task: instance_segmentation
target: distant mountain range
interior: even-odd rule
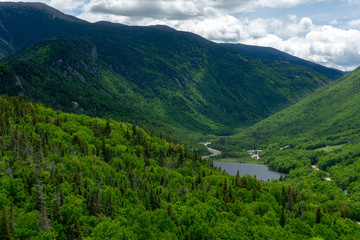
[[[231,134],[235,127],[248,126],[302,99],[317,89],[325,86],[335,79],[334,74],[329,74],[331,78],[320,72],[307,67],[294,64],[250,58],[228,48],[204,39],[192,33],[177,31],[165,26],[133,27],[106,22],[90,23],[62,13],[41,3],[0,3],[0,53],[3,57],[0,66],[0,94],[24,95],[25,99],[41,103],[56,109],[140,123],[157,132],[163,131],[166,135],[178,140],[196,142],[200,138],[208,134],[223,135]]]
[[[330,68],[302,59],[270,47],[255,46],[251,45],[240,44],[222,43],[221,45],[228,48],[236,51],[245,56],[254,57],[254,58],[271,60],[284,62],[286,63],[290,63],[307,67],[326,76],[331,79],[335,80],[345,75],[345,72],[341,71],[337,69]]]

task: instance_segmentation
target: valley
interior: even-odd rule
[[[134,27],[106,22],[89,23],[61,13],[45,5],[25,3],[21,4],[9,3],[2,3],[0,16],[7,32],[2,33],[1,37],[12,45],[0,45],[0,50],[6,57],[1,59],[0,69],[1,93],[16,96],[23,92],[25,100],[40,102],[55,109],[98,117],[106,117],[138,124],[158,133],[162,132],[166,136],[177,142],[185,143],[192,147],[196,147],[198,142],[209,139],[214,135],[229,135],[234,133],[234,129],[249,126],[301,100],[317,89],[329,84],[334,80],[312,69],[300,65],[250,58],[194,34],[160,26]],[[50,98],[44,92],[51,91],[54,97]],[[36,32],[27,37],[26,32]],[[205,147],[197,150],[205,151]]]
[[[316,64],[274,49],[248,45],[215,43],[193,33],[180,31],[164,26],[130,26],[102,21],[91,23],[63,13],[42,3],[0,3],[0,239],[70,239],[96,240],[101,239],[184,239],[188,240],[223,239],[260,240],[264,239],[337,240],[358,239],[360,235],[360,102],[360,67],[349,73]]]

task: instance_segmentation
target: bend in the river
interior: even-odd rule
[[[217,156],[221,154],[222,153],[218,150],[208,147],[209,144],[211,144],[211,142],[207,142],[205,143],[201,143],[199,144],[203,144],[208,150],[209,151],[213,154],[210,155],[204,156],[201,157],[204,158],[208,158]]]

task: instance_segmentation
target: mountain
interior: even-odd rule
[[[360,112],[356,104],[360,101],[360,95],[358,91],[360,84],[360,67],[355,70],[336,82],[322,89],[317,91],[305,99],[294,105],[282,111],[277,113],[247,129],[246,133],[241,133],[241,139],[246,134],[248,137],[253,139],[252,143],[265,144],[271,144],[271,142],[279,142],[282,144],[289,144],[303,148],[312,149],[329,145],[335,145],[354,142],[360,142],[358,135],[360,131]]]
[[[86,22],[72,16],[66,15],[61,12],[42,3],[29,3],[23,2],[19,3],[9,2],[0,2],[0,57],[7,56],[34,43],[43,39],[53,38],[55,32],[58,37],[67,37],[76,30],[71,27],[73,23],[78,26]]]
[[[180,32],[164,26],[134,27],[106,22],[90,23],[63,14],[43,4],[21,3],[0,3],[1,35],[2,40],[1,51],[6,57],[2,59],[0,78],[1,88],[0,93],[11,95],[23,95],[25,99],[37,102],[65,111],[107,117],[125,121],[133,121],[178,140],[197,142],[202,137],[209,134],[228,135],[232,133],[234,127],[246,126],[262,119],[302,99],[319,87],[323,87],[333,81],[328,78],[306,67],[278,62],[249,58],[188,32]]]
[[[304,66],[324,75],[333,80],[340,79],[346,73],[336,69],[330,68],[296,57],[271,47],[265,47],[248,45],[242,44],[238,44],[222,43],[221,45],[228,48],[236,51],[243,55],[260,59],[265,59],[277,61],[286,62],[298,65]]]
[[[360,184],[360,175],[349,170],[359,169],[360,161],[359,156],[360,136],[360,112],[358,106],[360,99],[359,89],[360,85],[360,67],[346,76],[324,88],[315,92],[305,99],[284,110],[279,112],[264,120],[220,142],[215,143],[215,148],[222,150],[225,156],[232,157],[238,157],[247,149],[266,149],[263,154],[264,160],[271,167],[279,171],[288,172],[293,169],[318,163],[320,169],[328,171],[336,180],[338,185],[345,189],[349,188],[351,183]],[[285,146],[291,149],[284,150]]]
[[[305,99],[284,110],[279,112],[264,120],[242,131],[235,135],[217,142],[213,142],[213,147],[224,152],[223,157],[237,157],[240,161],[246,150],[253,149],[259,149],[263,150],[260,155],[261,162],[268,165],[271,169],[284,172],[293,184],[302,188],[307,186],[314,191],[321,188],[324,193],[331,193],[330,186],[341,189],[338,194],[345,194],[347,199],[353,202],[356,211],[360,213],[360,134],[360,113],[359,109],[360,95],[359,91],[360,83],[360,68],[358,68],[332,84],[315,92]],[[313,184],[313,180],[320,177],[324,182],[320,185]],[[353,217],[360,220],[360,214],[354,214]]]
[[[23,101],[23,97],[15,98],[0,96],[0,239],[95,239],[270,239],[275,236],[291,239],[356,239],[360,233],[360,227],[348,218],[356,220],[357,208],[342,191],[334,187],[328,187],[326,194],[322,192],[320,187],[315,191],[294,187],[286,182],[278,181],[264,182],[250,176],[229,176],[214,168],[197,154],[188,150],[183,146],[166,141],[159,136],[154,135],[137,126],[116,121],[54,111],[41,105]],[[319,177],[313,177],[311,182],[314,186],[324,186]],[[304,185],[310,181],[299,181]]]

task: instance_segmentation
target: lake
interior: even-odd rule
[[[247,163],[225,162],[215,161],[213,162],[214,166],[219,167],[223,170],[229,174],[234,176],[236,175],[238,170],[239,170],[239,176],[243,176],[248,174],[252,176],[256,176],[257,179],[266,181],[269,180],[274,179],[278,179],[282,176],[285,176],[285,174],[270,170],[267,165],[251,164]]]

